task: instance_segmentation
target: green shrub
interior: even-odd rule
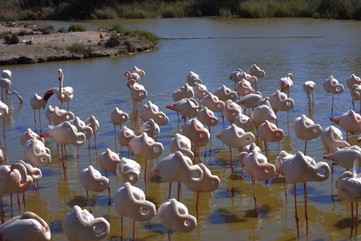
[[[71,53],[82,54],[86,56],[90,55],[93,51],[93,49],[89,46],[87,46],[81,43],[75,43],[71,45],[72,46],[67,47],[67,50],[71,52]]]
[[[71,24],[68,28],[68,32],[82,32],[86,31],[86,30],[85,26],[78,24]]]
[[[56,31],[59,33],[65,33],[68,31],[63,27],[60,28]]]

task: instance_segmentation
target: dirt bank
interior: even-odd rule
[[[45,33],[38,31],[34,31],[33,27],[25,26],[20,26],[16,25],[12,26],[0,24],[0,65],[25,64],[31,64],[45,62],[65,60],[72,60],[88,58],[116,56],[131,54],[141,51],[149,51],[155,47],[153,43],[146,39],[136,36],[119,36],[109,32],[94,31],[59,33]],[[4,35],[10,36],[15,33],[19,39],[19,43],[15,44],[5,44]],[[108,40],[111,36],[114,41],[110,45]]]

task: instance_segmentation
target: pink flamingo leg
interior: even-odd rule
[[[305,213],[306,229],[306,233],[308,236],[308,220],[307,205],[307,186],[305,182],[304,184],[304,197]]]
[[[199,197],[200,193],[198,192],[197,191],[196,202],[196,211],[198,215],[199,205]]]
[[[297,211],[297,201],[296,194],[297,196],[296,191],[296,184],[294,184],[294,196],[295,212],[295,217],[297,228],[297,238],[299,238],[299,219]]]
[[[252,182],[253,196],[255,208],[255,215],[257,218],[257,201],[255,187],[255,179],[256,178],[252,177]]]
[[[170,181],[169,186],[168,200],[169,199],[171,198],[171,194],[172,184]]]
[[[304,150],[304,155],[306,155],[307,149],[307,140],[305,141]]]
[[[353,231],[354,225],[354,214],[353,210],[353,208],[354,210],[353,205],[354,207],[353,202],[351,202],[351,224],[350,237],[349,238],[351,239]]]
[[[232,148],[230,148],[230,158],[231,170],[231,174],[233,178],[234,175],[234,169],[232,157]]]
[[[88,190],[86,190],[87,199],[90,213],[92,213],[91,203],[90,200]]]
[[[177,200],[180,201],[182,189],[181,191],[181,182],[178,182],[178,189],[177,196]]]
[[[11,209],[11,218],[13,218],[13,206],[12,193],[10,193],[10,197]]]
[[[132,240],[135,241],[135,221],[133,218],[133,229],[132,233],[133,231]]]

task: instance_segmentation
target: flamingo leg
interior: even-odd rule
[[[25,192],[23,192],[22,195],[23,203],[25,211],[26,209],[26,205]]]
[[[111,196],[109,195],[111,195],[110,191],[110,187],[108,185],[108,206],[112,205],[111,204]]]
[[[296,191],[296,184],[294,184],[294,197],[295,213],[295,217],[297,229],[297,238],[299,238],[299,219],[297,209],[297,199],[296,194],[297,196]]]
[[[257,217],[257,201],[255,187],[255,179],[256,178],[252,177],[252,182],[253,196],[255,208],[255,217]]]
[[[13,206],[12,193],[10,193],[10,197],[11,209],[11,218],[13,218]]]
[[[21,194],[17,193],[17,198],[19,213],[20,211],[21,206],[20,199],[20,195]]]
[[[114,129],[114,142],[116,150],[117,152],[116,138],[116,127],[117,126],[113,125]]]
[[[306,155],[307,149],[307,141],[306,139],[304,146],[304,155]]]
[[[355,235],[357,238],[357,230],[359,221],[358,218],[358,202],[356,202],[356,212],[355,227]]]
[[[40,108],[38,112],[39,121],[39,125],[40,133],[42,132],[42,126],[41,117]]]
[[[178,182],[177,198],[177,199],[179,202],[182,195],[181,182]]]
[[[234,169],[232,155],[232,148],[230,148],[230,158],[231,170],[231,174],[233,178],[234,173]]]
[[[200,193],[198,192],[197,191],[196,202],[196,211],[198,215],[199,205],[199,197]]]
[[[133,232],[132,236],[132,240],[135,241],[135,219],[133,219],[133,231],[131,232]]]
[[[92,213],[91,203],[90,200],[88,190],[86,190],[87,199],[90,213]]]
[[[3,206],[2,195],[0,195],[0,200],[1,214],[1,223],[4,223],[4,213]]]
[[[172,198],[171,197],[171,196],[172,182],[169,182],[169,188],[168,199]]]
[[[264,141],[265,150],[266,156],[267,158],[268,156],[269,153],[268,152],[268,146],[266,141]]]
[[[304,186],[304,197],[305,213],[306,229],[306,233],[308,236],[308,220],[307,205],[307,185],[305,181]]]
[[[65,146],[61,145],[61,152],[62,164],[64,175],[64,179],[66,179],[66,170],[64,156],[64,147]]]
[[[334,93],[332,96],[332,103],[331,110],[331,114],[333,114],[334,108]]]
[[[353,210],[353,208],[354,210],[353,205],[354,207],[353,202],[351,202],[351,224],[350,237],[349,238],[351,239],[353,231],[354,225],[354,214]]]
[[[34,127],[35,129],[34,129],[36,133],[36,111],[34,110],[33,109],[34,117]]]
[[[120,240],[123,240],[123,218],[121,215],[121,223],[120,236]]]

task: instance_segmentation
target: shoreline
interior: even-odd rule
[[[146,52],[151,50],[156,47],[152,42],[142,37],[136,36],[124,36],[116,35],[116,44],[110,46],[108,42],[110,38],[114,39],[114,34],[110,32],[102,31],[66,32],[68,33],[48,33],[34,32],[31,28],[22,26],[10,26],[0,25],[0,36],[17,34],[20,43],[14,44],[6,44],[3,36],[0,45],[0,65],[32,64],[56,61],[73,60],[80,60],[89,58],[106,57],[129,55],[139,52]]]

